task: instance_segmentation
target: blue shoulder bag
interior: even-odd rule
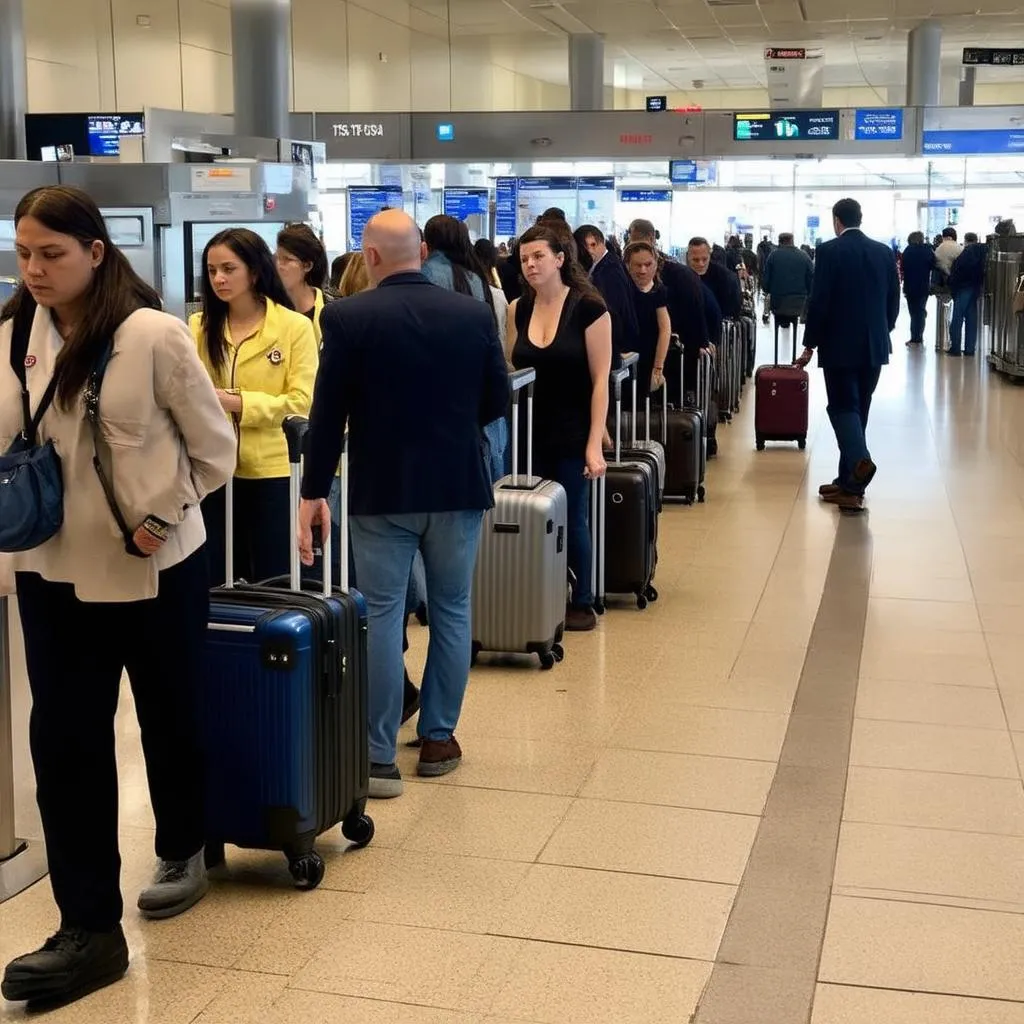
[[[23,430],[0,459],[0,552],[10,553],[31,550],[43,544],[60,530],[64,518],[63,485],[61,461],[52,441],[38,444],[38,428],[54,397],[57,385],[56,375],[51,381],[32,416],[25,364],[36,303],[23,299],[14,318],[10,356],[11,366],[20,383],[23,418]]]

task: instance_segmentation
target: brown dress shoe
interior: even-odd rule
[[[854,469],[852,475],[855,482],[858,486],[867,487],[873,479],[877,471],[877,466],[869,459],[861,459]]]
[[[823,500],[827,503],[837,506],[841,511],[848,512],[858,512],[863,510],[864,506],[864,500],[862,496],[849,493],[838,489],[836,492],[823,496]]]
[[[822,485],[819,488],[819,495],[823,498],[833,494],[837,493],[842,489],[836,484],[831,483]]]
[[[576,632],[592,631],[597,628],[597,613],[591,608],[576,608],[570,607],[566,609],[565,631]]]
[[[441,741],[423,739],[420,749],[420,757],[417,771],[419,776],[426,777],[438,777],[449,773],[459,766],[462,756],[462,752],[459,744],[453,734],[449,740]]]

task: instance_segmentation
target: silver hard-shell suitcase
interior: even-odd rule
[[[543,668],[549,669],[565,655],[562,646],[567,598],[567,493],[559,483],[532,476],[532,399],[536,370],[530,369],[512,373],[512,473],[495,484],[495,506],[485,514],[473,583],[473,660],[482,652],[537,654]],[[519,445],[518,417],[521,393],[527,391],[527,474],[518,474]]]

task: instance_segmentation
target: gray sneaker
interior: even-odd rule
[[[166,919],[180,914],[194,906],[207,893],[209,885],[204,858],[204,850],[200,851],[187,861],[160,861],[152,885],[140,893],[137,905],[143,916],[148,919]]]
[[[389,799],[401,796],[403,792],[404,786],[401,774],[396,764],[380,764],[374,763],[370,766],[368,796],[374,799]]]

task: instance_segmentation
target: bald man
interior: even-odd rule
[[[327,497],[340,458],[344,431],[348,429],[350,522],[357,581],[368,606],[370,797],[399,797],[404,786],[396,762],[397,736],[403,712],[404,663],[402,647],[406,593],[415,552],[422,552],[429,600],[430,638],[418,726],[420,743],[419,776],[437,777],[459,765],[462,753],[455,735],[469,673],[471,652],[471,585],[483,514],[494,502],[482,427],[504,414],[510,398],[508,374],[493,315],[487,304],[434,286],[421,273],[421,242],[416,224],[402,211],[388,210],[372,218],[364,233],[363,252],[373,289],[327,306],[322,316],[323,348],[314,396],[300,510],[299,540],[303,563],[312,565],[312,526],[330,527]]]

